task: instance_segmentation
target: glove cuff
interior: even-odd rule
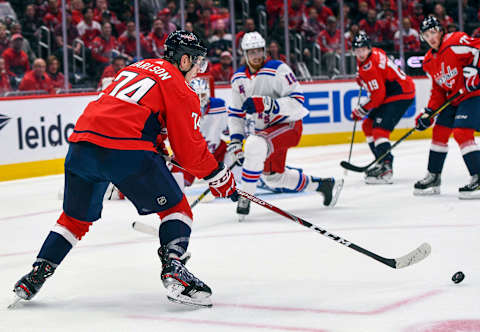
[[[217,168],[211,173],[203,178],[205,180],[209,182],[212,182],[217,180],[223,177],[225,172],[226,172],[226,168],[222,161],[218,163],[218,168]]]

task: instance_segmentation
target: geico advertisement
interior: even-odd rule
[[[93,96],[26,99],[0,101],[0,144],[2,153],[0,157],[0,165],[5,164],[61,158],[65,157],[68,147],[67,139],[72,132],[75,122],[85,107],[95,96]]]
[[[323,83],[303,83],[302,86],[304,93],[305,100],[304,105],[309,110],[309,114],[304,120],[304,134],[312,134],[351,131],[353,120],[351,120],[351,112],[358,103],[359,87],[355,82],[350,82],[332,83],[327,82]],[[422,108],[426,106],[430,92],[430,81],[427,79],[415,79],[416,93],[415,101],[405,114],[403,118],[399,123],[398,128],[408,128],[413,126],[413,120],[416,113],[420,112]],[[228,88],[220,88],[215,90],[215,96],[226,100],[227,106],[231,98],[231,90]],[[367,92],[362,90],[362,103],[367,97]]]

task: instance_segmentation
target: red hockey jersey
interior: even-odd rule
[[[218,167],[218,163],[207,149],[207,145],[199,129],[200,114],[200,104],[197,96],[187,83],[179,70],[167,61],[160,59],[148,59],[133,64],[121,70],[111,84],[101,92],[95,101],[90,102],[78,120],[68,141],[72,142],[87,141],[103,147],[122,150],[141,150],[156,151],[157,140],[161,133],[167,132],[170,145],[175,155],[175,159],[186,169],[197,177],[202,178],[208,175]]]
[[[438,51],[431,49],[428,51],[424,59],[423,68],[432,81],[431,95],[427,106],[432,109],[437,109],[450,97],[457,93],[461,88],[466,92],[454,101],[451,105],[456,106],[462,101],[475,96],[480,96],[480,89],[474,92],[468,93],[465,88],[465,84],[463,74],[463,67],[473,64],[475,58],[478,63],[480,48],[480,39],[475,39],[462,32],[454,32],[444,36]],[[480,65],[477,63],[473,65]]]
[[[415,88],[413,80],[408,76],[395,64],[387,56],[383,50],[377,48],[373,48],[367,59],[361,64],[357,59],[358,75],[363,84],[368,90],[370,97],[369,101],[362,106],[367,110],[371,110],[377,108],[383,104],[399,100],[413,99],[415,95]]]

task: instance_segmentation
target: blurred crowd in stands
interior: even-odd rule
[[[61,0],[0,1],[0,95],[13,91],[28,91],[39,90],[45,93],[55,93],[65,88],[65,78],[63,74],[63,45],[67,45],[70,81],[66,88],[89,88],[101,89],[110,83],[118,71],[130,63],[138,60],[136,44],[137,37],[133,1],[125,0],[66,0],[66,41],[63,37]],[[340,29],[342,23],[345,30],[345,50],[350,51],[352,38],[358,30],[365,30],[370,36],[374,45],[394,54],[399,51],[401,41],[406,53],[424,54],[427,48],[419,36],[419,24],[427,15],[435,15],[449,32],[459,30],[458,2],[449,0],[402,0],[402,21],[399,27],[397,0],[345,0],[342,9],[337,0],[288,0],[288,28],[291,41],[296,37],[302,40],[300,53],[292,51],[290,57],[291,66],[296,70],[296,62],[303,61],[309,69],[313,65],[314,48],[320,49],[326,76],[332,77],[338,55],[342,51]],[[260,13],[266,13],[267,57],[286,61],[283,12],[283,0],[246,1],[250,15],[246,18],[239,1],[235,1],[235,37],[230,32],[230,13],[227,0],[185,0],[185,29],[198,33],[208,43],[209,72],[217,82],[228,82],[233,73],[232,43],[235,43],[240,66],[242,60],[240,47],[242,36],[247,32],[258,30]],[[180,27],[179,0],[139,0],[140,58],[161,57],[164,51],[164,42],[168,34]],[[480,39],[480,2],[476,0],[460,0],[463,5],[463,30]],[[340,22],[340,10],[344,10],[344,23]],[[404,31],[400,41],[400,29]]]

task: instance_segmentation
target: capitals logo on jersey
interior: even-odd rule
[[[443,61],[441,64],[441,71],[437,73],[434,74],[434,78],[438,85],[440,86],[444,85],[449,88],[451,89],[455,83],[455,79],[453,79],[454,77],[458,75],[458,71],[456,67],[452,69],[448,64],[446,70],[445,69],[445,64]]]

